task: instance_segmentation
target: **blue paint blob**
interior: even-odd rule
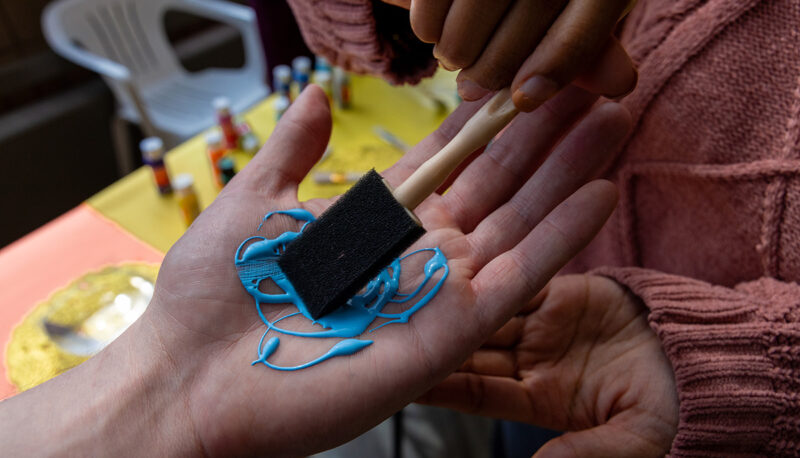
[[[447,259],[438,247],[418,250],[396,259],[368,283],[363,293],[353,296],[344,307],[314,321],[303,302],[279,267],[277,261],[289,242],[300,236],[305,227],[316,219],[311,213],[301,208],[267,213],[256,230],[261,230],[264,223],[275,214],[287,215],[304,223],[298,232],[287,231],[272,240],[261,236],[253,236],[243,241],[236,252],[235,263],[242,285],[255,300],[258,315],[267,328],[258,345],[258,357],[251,365],[261,363],[275,370],[290,371],[306,368],[338,356],[351,355],[372,344],[372,340],[361,340],[355,338],[363,335],[376,318],[386,318],[386,322],[370,330],[372,332],[392,323],[407,323],[411,316],[427,304],[439,291],[449,273]],[[287,367],[272,364],[268,360],[278,348],[280,341],[276,336],[265,339],[270,330],[280,334],[309,338],[344,338],[322,355],[303,364]],[[433,254],[424,265],[424,278],[414,291],[408,294],[398,294],[402,260],[424,252]],[[311,332],[292,331],[276,325],[282,320],[296,315],[301,315],[324,330]],[[272,321],[266,318],[262,310],[262,304],[276,304],[291,303],[299,310]],[[400,313],[382,313],[383,308],[390,303],[408,303],[416,299],[415,303]],[[262,281],[273,281],[284,293],[268,294],[259,290]],[[417,298],[432,278],[441,269],[443,274],[423,297]]]

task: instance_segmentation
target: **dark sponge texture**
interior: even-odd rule
[[[396,200],[384,183],[379,174],[372,170],[365,175],[315,222],[309,225],[301,236],[288,245],[278,262],[281,269],[290,281],[312,315],[316,319],[341,307],[385,267],[426,232]]]

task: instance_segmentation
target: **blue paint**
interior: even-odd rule
[[[273,239],[255,235],[243,241],[236,252],[235,263],[241,282],[249,294],[255,299],[258,315],[267,328],[258,345],[258,357],[252,364],[262,363],[275,370],[290,371],[306,368],[335,357],[353,354],[372,344],[371,340],[357,340],[377,318],[386,318],[386,322],[370,330],[371,332],[393,323],[407,323],[411,316],[427,304],[439,291],[449,273],[447,259],[439,248],[421,249],[396,259],[366,286],[364,293],[352,297],[344,307],[314,321],[303,302],[279,267],[277,261],[287,244],[299,236],[308,224],[316,220],[311,213],[301,208],[267,213],[257,230],[274,214],[285,214],[305,223],[298,232],[287,231]],[[278,366],[267,360],[277,349],[280,342],[278,337],[265,338],[270,331],[287,335],[312,338],[325,338],[336,337],[345,339],[335,344],[324,354],[303,364],[289,367]],[[425,278],[410,295],[398,293],[402,260],[424,252],[433,253],[424,266]],[[301,315],[324,330],[311,332],[294,331],[277,326],[282,319]],[[415,299],[439,270],[444,271],[430,291],[401,313],[382,313],[383,308],[390,303],[406,303]],[[266,318],[262,310],[262,304],[274,304],[289,303],[296,305],[298,311],[271,321]],[[259,291],[259,285],[266,280],[271,280],[284,292],[279,294],[269,294]]]

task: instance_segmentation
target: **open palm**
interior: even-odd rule
[[[645,308],[617,282],[608,278],[590,275],[572,275],[557,278],[465,362],[458,373],[453,374],[421,399],[425,402],[489,416],[534,424],[553,429],[572,431],[548,442],[535,457],[661,457],[668,452],[677,427],[678,407],[674,376],[656,335],[647,325]]]
[[[524,305],[529,302],[557,270],[591,239],[610,213],[617,198],[612,184],[601,181],[586,184],[625,134],[630,122],[626,111],[614,103],[597,108],[569,130],[595,99],[578,89],[569,89],[537,112],[519,116],[507,130],[455,177],[447,194],[430,196],[416,211],[428,232],[413,248],[439,246],[449,260],[450,274],[437,296],[406,325],[389,325],[369,335],[376,343],[349,357],[337,358],[299,372],[277,372],[260,365],[251,367],[264,327],[238,278],[233,260],[238,244],[251,235],[268,211],[303,207],[318,215],[331,203],[327,199],[297,203],[296,187],[324,151],[330,132],[330,114],[323,93],[313,85],[293,104],[261,151],[234,179],[169,252],[160,271],[153,302],[141,321],[158,343],[159,357],[168,359],[199,451],[212,455],[269,454],[305,454],[335,446],[372,427],[441,381]],[[382,175],[395,186],[450,138],[481,103],[463,104],[443,125]],[[323,352],[331,343],[312,338],[283,343],[274,357],[287,361],[306,361]],[[267,221],[263,235],[298,229],[296,223],[286,218]],[[287,313],[289,305],[263,306],[265,315],[276,316]]]

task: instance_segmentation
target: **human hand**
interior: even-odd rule
[[[612,35],[617,22],[635,4],[635,0],[567,0],[549,1],[506,0],[383,0],[388,3],[410,9],[411,27],[423,42],[435,43],[434,56],[449,70],[462,69],[458,77],[459,93],[464,100],[478,100],[490,91],[511,85],[515,105],[522,111],[531,111],[564,87],[572,83],[593,93],[613,98],[621,96],[634,89],[637,79],[637,73],[631,60],[622,46]]]
[[[59,450],[85,455],[94,446],[103,454],[125,453],[134,447],[142,453],[159,456],[198,453],[209,455],[301,455],[323,450],[355,437],[421,395],[448,374],[546,284],[547,280],[595,234],[611,211],[617,198],[614,187],[603,180],[586,184],[624,135],[631,122],[626,111],[617,104],[604,105],[587,116],[553,149],[570,125],[591,105],[595,98],[576,88],[556,98],[549,108],[521,116],[455,179],[448,194],[431,196],[416,211],[428,232],[415,246],[440,248],[449,259],[450,273],[438,295],[406,325],[389,325],[369,335],[376,343],[352,356],[336,358],[297,372],[279,372],[257,365],[251,368],[264,328],[237,275],[233,260],[238,245],[252,234],[267,211],[303,207],[318,215],[330,204],[330,200],[297,201],[297,186],[323,153],[331,130],[330,112],[322,91],[311,85],[282,118],[266,145],[220,194],[167,254],[160,271],[153,300],[140,320],[102,352],[74,370],[0,405],[0,424],[12,409],[49,420],[40,422]],[[465,103],[437,130],[383,174],[395,186],[428,157],[439,150],[481,104]],[[300,339],[281,345],[274,356],[279,362],[319,355],[331,342],[323,339]],[[277,233],[298,228],[293,221],[269,220],[263,230]],[[275,305],[261,308],[268,316],[283,316],[291,306]],[[55,412],[68,417],[83,412],[80,421],[52,421]],[[53,423],[73,425],[71,429],[54,428]],[[18,437],[9,426],[9,444]]]
[[[668,452],[677,427],[678,403],[673,372],[657,337],[647,324],[645,308],[628,292],[612,279],[587,274],[556,277],[533,301],[465,361],[461,369],[421,398],[422,402],[488,416],[533,424],[552,429],[571,431],[546,443],[534,457],[662,457]]]

